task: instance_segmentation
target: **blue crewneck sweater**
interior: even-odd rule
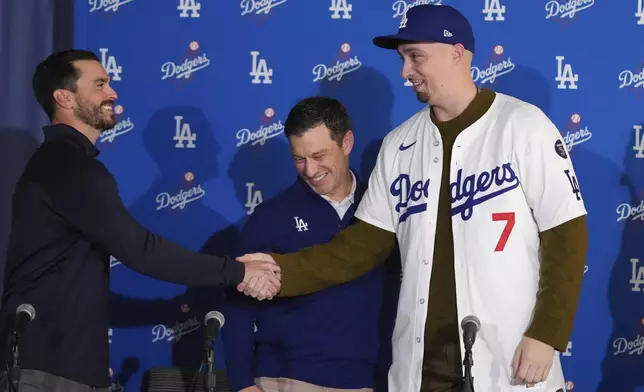
[[[346,389],[373,388],[380,346],[382,339],[379,327],[385,267],[379,267],[353,281],[304,296],[260,301],[247,297],[233,289],[228,291],[223,310],[226,320],[222,332],[225,361],[231,389],[235,391],[254,385],[254,377],[278,377],[291,378],[325,387]],[[353,204],[341,219],[331,204],[314,192],[305,181],[300,179],[273,199],[265,201],[258,206],[242,229],[236,254],[260,252],[290,253],[305,247],[327,242],[354,220],[353,215],[366,188],[356,176],[357,184]]]

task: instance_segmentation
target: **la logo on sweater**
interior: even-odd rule
[[[296,216],[294,218],[295,222],[295,226],[298,231],[298,232],[307,231],[308,231],[308,223],[306,223],[303,219]]]

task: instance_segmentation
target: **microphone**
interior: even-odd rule
[[[29,322],[36,318],[36,312],[33,306],[29,304],[23,304],[18,306],[16,312],[16,318],[13,332],[18,335],[22,334],[25,330]]]
[[[36,313],[34,307],[30,304],[20,304],[16,310],[16,318],[14,323],[14,327],[8,340],[9,342],[11,353],[11,362],[7,364],[7,368],[9,380],[9,390],[18,391],[18,387],[21,375],[21,370],[18,364],[19,354],[19,342],[21,334],[26,330],[28,323],[35,319]]]
[[[479,331],[481,324],[479,319],[476,316],[470,315],[463,318],[461,323],[461,327],[463,331],[463,337],[466,350],[471,349],[475,341],[477,332]]]
[[[216,376],[214,372],[214,351],[212,348],[212,342],[217,335],[220,328],[224,326],[225,320],[223,314],[217,311],[211,311],[206,314],[205,318],[206,330],[204,346],[206,351],[204,360],[207,362],[207,372],[205,375],[205,380],[206,390],[210,392],[214,392],[216,384]]]
[[[211,311],[206,314],[205,319],[206,331],[205,342],[205,346],[208,350],[211,346],[212,342],[217,335],[219,331],[219,329],[223,327],[225,320],[223,314],[217,311]]]

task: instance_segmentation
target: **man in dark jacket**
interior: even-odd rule
[[[110,255],[140,273],[165,281],[192,286],[235,285],[254,276],[271,281],[276,293],[280,283],[274,273],[280,270],[265,263],[246,266],[232,259],[195,253],[156,235],[135,221],[121,201],[115,180],[98,158],[99,150],[94,146],[100,134],[115,125],[114,106],[117,95],[110,85],[108,76],[95,54],[78,49],[53,54],[38,65],[33,78],[34,95],[53,124],[44,128],[45,140],[27,164],[14,192],[12,230],[8,246],[2,308],[0,312],[0,351],[2,362],[11,366],[16,310],[23,304],[32,305],[32,319],[19,340],[20,392],[34,386],[40,391],[85,391],[106,388],[110,385],[109,370],[108,315]],[[3,387],[7,389],[7,373],[3,373]]]

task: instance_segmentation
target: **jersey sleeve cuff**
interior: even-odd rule
[[[390,224],[388,225],[374,218],[367,216],[359,211],[357,211],[354,215],[356,218],[369,224],[377,227],[383,230],[388,231],[393,233],[395,232],[395,228],[393,228]]]
[[[541,222],[538,223],[538,229],[540,233],[544,232],[572,220],[582,216],[587,215],[587,212],[585,208],[581,208],[580,210],[577,210],[558,219],[550,221],[545,224]]]

